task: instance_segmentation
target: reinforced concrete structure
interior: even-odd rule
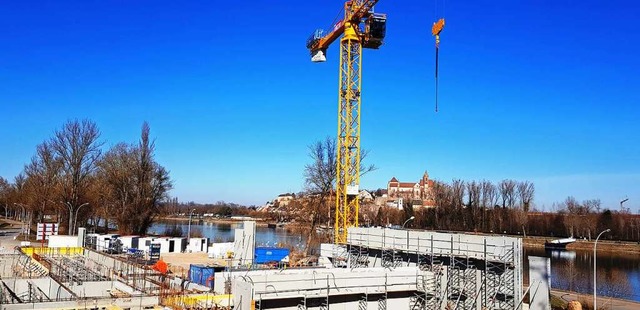
[[[324,244],[321,248],[323,266],[285,269],[255,269],[264,267],[253,264],[254,228],[249,225],[247,231],[236,230],[235,256],[222,271],[218,271],[211,280],[212,287],[206,287],[189,281],[189,277],[160,273],[149,266],[149,261],[124,254],[111,254],[111,246],[105,252],[78,247],[44,248],[22,248],[18,251],[0,254],[0,309],[78,309],[115,308],[142,309],[162,305],[177,309],[209,309],[232,306],[237,310],[270,309],[290,310],[311,309],[348,309],[477,310],[523,310],[522,265],[522,239],[510,237],[381,228],[349,228],[345,245]]]
[[[513,237],[480,235],[411,230],[400,230],[385,228],[349,228],[348,244],[343,255],[347,255],[348,268],[375,267],[379,266],[392,269],[401,266],[416,266],[421,270],[431,271],[436,284],[433,291],[418,290],[415,297],[423,305],[418,309],[444,309],[452,304],[458,309],[519,309],[522,305],[522,239]]]
[[[22,248],[22,251],[0,255],[0,309],[89,309],[123,308],[142,309],[155,306],[159,303],[160,287],[160,274],[119,259],[81,248]]]
[[[321,248],[322,255],[330,258],[333,263],[325,268],[274,270],[230,270],[217,275],[214,290],[218,292],[230,290],[233,294],[235,309],[245,310],[252,309],[349,309],[476,310],[510,310],[523,309],[522,286],[522,239],[509,237],[376,228],[349,228],[346,245],[325,244]]]

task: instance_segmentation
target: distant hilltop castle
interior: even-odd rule
[[[417,182],[400,182],[394,177],[388,182],[387,189],[387,194],[389,199],[387,204],[391,203],[401,208],[410,201],[413,207],[423,207],[428,208],[436,206],[434,198],[434,181],[429,179],[429,174],[425,171],[422,178]]]

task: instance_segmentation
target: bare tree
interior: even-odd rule
[[[46,142],[37,146],[36,155],[32,158],[30,163],[24,169],[26,177],[26,186],[30,194],[28,198],[28,203],[33,209],[37,220],[41,223],[44,219],[44,215],[55,205],[54,198],[60,194],[56,192],[59,188],[59,181],[61,162],[55,155],[50,145]]]
[[[336,178],[336,140],[328,137],[323,141],[319,141],[309,146],[309,156],[312,160],[312,163],[305,165],[304,178],[305,176],[305,186],[308,191],[324,193],[328,193],[334,186]]]
[[[309,146],[309,156],[312,161],[310,164],[305,165],[304,175],[305,179],[305,188],[307,193],[311,194],[303,207],[308,211],[303,213],[307,219],[302,220],[309,223],[307,235],[306,248],[307,253],[310,253],[312,244],[317,238],[317,225],[321,223],[325,217],[327,224],[327,230],[329,227],[329,222],[331,218],[331,207],[329,203],[331,191],[334,187],[336,179],[336,140],[328,137],[323,141],[318,141]]]
[[[100,162],[98,175],[104,179],[111,197],[102,197],[108,211],[112,205],[119,210],[114,216],[120,232],[130,234],[145,234],[159,212],[160,203],[168,199],[168,192],[172,187],[168,171],[154,160],[155,143],[149,137],[150,130],[146,121],[142,127],[141,139],[137,145],[117,144],[108,151]],[[106,216],[105,221],[110,217]]]
[[[535,189],[534,184],[528,181],[517,182],[517,190],[516,188],[518,199],[519,199],[519,203],[521,207],[525,213],[530,210],[532,201],[533,201]]]
[[[499,184],[500,196],[502,200],[502,208],[513,208],[515,204],[515,194],[516,182],[513,180],[508,180],[504,179]]]
[[[468,200],[467,207],[469,208],[470,220],[474,229],[477,230],[479,222],[481,224],[481,219],[482,210],[480,209],[481,201],[481,194],[482,192],[481,183],[474,180],[466,183],[466,189]]]
[[[27,179],[23,171],[15,176],[12,188],[11,188],[9,201],[14,204],[14,205],[26,200],[27,193],[27,189],[26,182],[27,184]],[[17,207],[15,212],[14,217],[18,214],[20,214],[20,218],[23,219],[25,215],[23,211],[21,207]]]
[[[481,201],[481,183],[478,182],[474,180],[475,181],[467,182],[466,185],[466,191],[468,199],[467,207],[468,206],[474,208],[478,208],[480,205]]]
[[[0,177],[0,203],[4,208],[4,212],[5,218],[8,218],[9,214],[9,203],[10,205],[9,199],[12,186],[11,185],[7,180],[2,177]]]
[[[309,155],[311,162],[305,166],[304,172],[306,197],[303,199],[299,199],[299,203],[293,204],[289,207],[290,212],[300,215],[297,220],[304,223],[304,232],[307,236],[306,247],[308,254],[312,249],[312,245],[318,238],[316,230],[317,226],[326,220],[328,229],[330,226],[330,221],[332,217],[331,211],[335,211],[335,201],[331,196],[333,190],[336,182],[336,165],[337,163],[336,142],[335,138],[328,137],[323,140],[318,141],[309,146]],[[360,174],[361,176],[376,169],[375,165],[366,166],[362,165],[369,152],[365,150],[361,150],[361,163]],[[290,210],[295,207],[299,207],[304,208],[304,212],[299,212],[300,210]]]
[[[69,211],[69,224],[67,230],[69,234],[73,234],[73,219],[74,214],[86,201],[85,195],[89,185],[87,181],[89,177],[95,170],[97,162],[101,155],[101,149],[102,143],[98,141],[100,134],[98,127],[94,122],[87,120],[80,121],[79,120],[69,121],[63,125],[62,129],[56,131],[50,142],[51,147],[56,157],[61,163],[61,189],[60,198]]]
[[[570,236],[574,236],[576,233],[576,227],[578,227],[580,223],[580,212],[581,214],[583,209],[579,202],[572,196],[568,196],[565,200],[561,205],[561,208],[565,209],[568,213],[564,220],[564,224],[567,229]]]
[[[496,205],[497,201],[497,197],[498,197],[496,188],[494,184],[486,180],[480,182],[481,201],[482,213],[482,225],[483,230],[488,230],[487,221],[488,223],[487,214],[487,209],[492,208]]]
[[[464,204],[463,202],[465,194],[465,182],[459,179],[454,179],[451,184],[453,203],[453,207],[457,208],[461,208]]]
[[[591,213],[595,212],[599,212],[601,207],[601,203],[600,199],[591,199],[583,201],[582,205],[584,209],[581,215],[581,226],[586,229],[589,240],[591,241],[592,233],[596,234],[597,224],[597,215]]]

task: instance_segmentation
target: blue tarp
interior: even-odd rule
[[[290,251],[286,248],[266,247],[256,247],[255,252],[255,264],[263,264],[275,262],[279,262],[283,259],[288,256]]]
[[[208,266],[191,264],[189,271],[189,280],[194,283],[196,283],[213,289],[214,283],[214,273],[215,275],[214,267],[210,267]]]

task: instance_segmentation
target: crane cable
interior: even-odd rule
[[[439,48],[437,43],[436,42],[435,53],[435,111],[437,114],[438,110],[438,78],[439,52]]]
[[[438,19],[438,1],[435,1],[435,19],[438,22],[434,22],[432,28],[432,35],[435,36],[435,112],[438,113],[438,79],[439,57],[439,46],[440,40],[439,33],[443,30],[445,23],[445,19],[444,19],[446,4],[446,0],[443,0],[443,11],[442,18]]]

